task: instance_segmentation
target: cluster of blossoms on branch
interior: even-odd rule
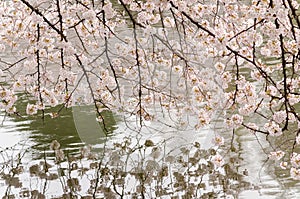
[[[300,61],[300,32],[299,3],[294,0],[252,0],[247,1],[227,0],[191,0],[187,1],[175,0],[149,0],[145,1],[123,0],[116,1],[100,0],[56,0],[41,2],[30,0],[1,1],[0,12],[1,55],[0,64],[0,109],[9,114],[20,114],[14,105],[17,100],[16,92],[24,92],[32,100],[27,106],[27,114],[47,113],[47,108],[59,105],[69,107],[78,104],[94,104],[101,121],[105,123],[101,114],[101,110],[109,110],[137,116],[140,126],[145,125],[144,120],[159,120],[159,114],[165,117],[178,117],[173,123],[194,116],[197,120],[188,120],[190,126],[197,129],[210,124],[217,112],[219,117],[223,118],[227,127],[234,130],[244,128],[255,134],[259,133],[271,138],[274,151],[279,150],[283,142],[290,147],[288,153],[279,156],[285,159],[284,167],[291,167],[292,176],[299,176],[294,153],[298,146],[300,119],[297,105],[300,100]],[[161,124],[169,127],[176,124]]]

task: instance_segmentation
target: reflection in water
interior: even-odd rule
[[[291,179],[289,172],[289,170],[284,170],[279,167],[279,162],[275,162],[271,160],[268,160],[268,153],[271,149],[264,135],[258,134],[257,137],[249,133],[244,131],[240,131],[235,134],[235,139],[236,143],[235,147],[236,159],[236,168],[241,172],[247,168],[248,174],[245,180],[254,184],[253,190],[249,190],[242,192],[239,196],[239,198],[244,199],[250,199],[254,198],[261,199],[274,198],[279,199],[283,198],[290,199],[298,198],[300,194],[300,184],[296,181]]]
[[[51,118],[49,113],[58,111],[60,107],[55,107],[46,111],[45,119],[43,121],[40,116],[33,116],[21,118],[16,116],[12,117],[7,117],[1,130],[1,138],[11,134],[11,140],[16,141],[16,137],[20,141],[28,139],[32,149],[32,159],[42,159],[44,151],[51,153],[49,149],[49,145],[52,140],[58,140],[64,150],[68,153],[77,153],[79,148],[85,144],[96,145],[100,145],[106,140],[103,127],[96,122],[92,106],[79,106],[72,109],[64,109],[60,112],[60,116],[56,118]],[[234,146],[235,150],[230,152],[227,157],[230,163],[226,169],[228,181],[232,179],[236,180],[240,183],[236,187],[239,193],[238,198],[294,198],[299,194],[298,185],[295,181],[290,179],[288,171],[284,171],[275,167],[275,171],[271,169],[275,166],[274,162],[269,161],[265,164],[267,157],[263,150],[269,147],[263,135],[258,138],[261,142],[263,148],[261,148],[254,135],[244,132],[235,132]],[[123,137],[131,132],[121,130],[125,128],[123,122],[116,121],[114,114],[106,110],[103,114],[106,128],[111,135],[114,135],[112,139]],[[223,121],[215,121],[214,131],[219,132],[229,140],[232,134],[225,131],[222,125]],[[168,133],[164,134],[165,128],[159,130],[160,134],[155,135],[156,139],[155,143],[159,142],[159,139],[166,139],[176,134],[176,132]],[[184,138],[194,140],[190,134],[184,132]],[[244,169],[248,170],[248,176],[243,175]],[[204,132],[193,136],[202,137]],[[252,191],[243,191],[250,187]],[[158,124],[150,124],[154,127]],[[252,182],[255,186],[247,183]],[[10,139],[5,137],[5,141]],[[23,103],[24,108],[26,103]]]
[[[111,111],[103,111],[102,114],[105,120],[105,125],[108,132],[104,134],[103,130],[103,126],[98,123],[95,118],[96,118],[95,113],[92,106],[86,106],[76,107],[72,109],[64,109],[60,112],[59,116],[55,118],[51,118],[49,113],[58,111],[60,106],[46,110],[44,119],[41,118],[42,115],[21,117],[15,116],[13,118],[9,118],[14,124],[14,129],[20,129],[21,133],[24,128],[29,132],[26,139],[30,140],[32,152],[32,158],[37,159],[43,157],[45,152],[49,152],[49,144],[54,140],[58,140],[65,152],[71,154],[78,153],[78,149],[87,144],[94,145],[98,145],[104,142],[106,136],[111,134],[116,127],[116,122]],[[26,103],[24,103],[18,106],[26,106]]]
[[[116,128],[116,122],[114,116],[111,112],[106,110],[101,112],[102,118],[103,116],[103,121],[101,122],[97,122],[96,119],[96,115],[94,106],[90,105],[92,106],[78,106],[72,107],[73,118],[76,129],[76,131],[78,134],[82,142],[86,143],[84,144],[95,145],[103,142],[103,138],[107,136],[107,135],[111,135]]]
[[[6,118],[0,130],[1,135],[2,147],[9,142],[16,145],[16,142],[26,141],[26,148],[30,143],[32,159],[42,159],[45,150],[48,156],[53,155],[49,148],[49,144],[54,140],[58,140],[66,153],[78,153],[80,147],[88,144],[101,147],[101,145],[106,139],[106,134],[103,130],[103,126],[96,122],[95,117],[96,116],[92,106],[80,106],[69,109],[63,109],[58,118],[51,118],[49,113],[58,111],[60,106],[49,109],[47,109],[44,120],[42,120],[41,115],[37,116],[20,117],[16,116]],[[261,147],[254,135],[244,132],[236,132],[234,142],[235,149],[227,156],[230,164],[226,172],[231,172],[226,175],[228,179],[234,179],[239,181],[239,185],[237,188],[239,193],[238,198],[296,198],[300,193],[299,184],[289,177],[289,172],[277,168],[274,162],[269,161],[265,164],[267,157],[263,150],[269,148],[269,144],[265,141],[265,137],[261,134],[258,138],[263,146]],[[152,139],[157,143],[164,139],[169,146],[179,146],[178,138],[173,142],[169,138],[177,136],[193,142],[195,137],[205,140],[205,132],[201,131],[199,134],[192,131],[179,132],[171,131],[169,134],[167,129],[158,124],[152,123],[151,127],[156,128],[158,133],[154,135],[145,131],[143,133],[144,137]],[[128,130],[123,122],[118,122],[112,112],[106,111],[102,112],[105,122],[105,126],[108,131],[108,134],[113,135],[112,139],[121,139],[126,136],[133,132]],[[227,139],[226,143],[230,143],[232,133],[224,130],[223,124],[223,120],[215,120],[214,131],[219,133]],[[18,110],[25,110],[27,102],[25,101],[18,105]],[[250,182],[254,184],[251,191],[243,191],[252,186],[246,182]],[[246,168],[248,172],[248,176],[241,175]],[[1,120],[4,117],[2,113]],[[207,141],[211,140],[210,137]],[[271,169],[275,167],[275,170]],[[19,114],[24,115],[24,113]]]
[[[248,131],[239,129],[233,135],[232,131],[230,132],[224,128],[223,120],[215,120],[213,129],[221,135],[225,137],[225,143],[229,143],[226,147],[227,154],[226,157],[233,174],[242,174],[246,172],[249,175],[243,175],[242,180],[238,181],[241,183],[251,183],[252,188],[249,191],[242,186],[239,187],[240,191],[237,198],[242,199],[269,199],[267,198],[278,199],[280,198],[289,199],[299,198],[300,194],[300,183],[294,180],[290,177],[289,170],[284,170],[279,167],[279,163],[268,159],[269,152],[275,150],[280,150],[271,148],[270,143],[266,140],[266,136],[258,133],[256,136]],[[279,142],[284,142],[283,147],[290,143],[283,140]],[[230,144],[233,139],[232,146]],[[254,122],[259,123],[259,120]]]

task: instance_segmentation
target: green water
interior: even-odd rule
[[[93,106],[79,106],[71,108],[65,108],[60,105],[56,107],[46,109],[44,113],[44,118],[41,111],[36,115],[32,116],[28,116],[24,113],[28,102],[24,99],[23,102],[17,104],[17,108],[19,112],[19,115],[5,115],[2,113],[0,118],[2,123],[0,131],[2,134],[8,136],[6,144],[6,147],[12,146],[16,144],[15,133],[19,133],[21,134],[16,136],[23,136],[19,141],[30,143],[29,147],[32,155],[32,159],[38,159],[43,157],[45,151],[49,151],[49,144],[54,140],[58,140],[62,147],[66,152],[71,154],[78,153],[80,148],[86,145],[99,146],[104,143],[104,141],[112,135],[117,126],[116,116],[111,111],[104,111],[101,113],[105,122],[105,130],[103,125],[96,121],[96,113]],[[52,118],[50,114],[59,112],[57,117]],[[21,94],[18,98],[22,98]]]

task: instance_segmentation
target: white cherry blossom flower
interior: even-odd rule
[[[218,146],[220,146],[224,145],[224,138],[221,136],[217,135],[212,139],[212,143]]]
[[[281,168],[285,170],[286,168],[287,170],[288,163],[286,162],[281,162],[280,165]]]
[[[279,160],[283,158],[285,154],[286,153],[280,150],[279,151],[271,152],[270,151],[269,157],[270,159],[275,160]]]
[[[300,154],[294,152],[292,155],[291,159],[291,163],[293,167],[298,168],[300,167]]]
[[[279,112],[275,112],[273,115],[273,119],[275,122],[280,124],[281,123],[285,121],[286,117],[286,112],[284,111],[277,111]]]
[[[224,71],[225,67],[225,65],[223,63],[219,62],[217,62],[214,66],[217,71],[220,72],[220,73]]]
[[[272,136],[278,136],[282,135],[282,130],[278,124],[273,121],[271,121],[269,122],[264,125],[264,129],[268,131],[268,133]]]
[[[218,154],[212,157],[212,162],[218,169],[218,167],[222,167],[225,163],[224,158],[220,155]]]
[[[242,116],[238,114],[235,114],[231,116],[232,117],[228,119],[227,118],[226,123],[228,126],[233,128],[240,127],[240,126],[243,122],[243,116]]]
[[[232,76],[230,72],[228,71],[224,72],[221,76],[221,80],[225,82],[225,83],[229,83],[232,79]]]
[[[174,27],[175,23],[174,19],[170,17],[165,17],[163,23],[164,21],[164,25],[167,27]]]
[[[26,112],[28,115],[32,115],[37,114],[38,109],[36,105],[32,104],[27,104]]]
[[[293,179],[296,180],[300,180],[300,169],[299,169],[292,167],[290,170],[290,174]]]
[[[297,144],[299,145],[300,143],[300,135],[298,135],[298,137],[297,135],[295,139],[296,143]]]

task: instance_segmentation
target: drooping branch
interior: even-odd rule
[[[67,42],[67,38],[64,34],[63,31],[60,30],[45,17],[38,9],[39,8],[34,8],[29,2],[25,0],[21,0],[22,4],[23,3],[35,13],[43,18],[44,22],[45,22],[55,31]]]
[[[282,130],[287,130],[288,126],[289,119],[288,114],[289,113],[288,106],[288,99],[289,89],[287,83],[287,74],[286,67],[287,67],[285,55],[284,44],[283,37],[281,33],[279,37],[280,42],[281,54],[282,69],[283,77],[283,82],[284,86],[283,90],[284,104],[286,114],[286,118],[285,125]]]
[[[104,48],[105,55],[111,70],[113,74],[116,85],[116,88],[118,92],[118,98],[120,102],[122,101],[121,98],[120,88],[118,79],[117,78],[116,72],[109,56],[108,51],[108,37],[106,33],[104,37],[105,43],[105,50]],[[103,9],[102,21],[104,25],[104,27],[109,27],[106,24],[106,19],[105,12]],[[102,1],[102,6],[104,6],[104,1]],[[110,28],[109,31],[111,31]]]
[[[237,33],[228,40],[229,41],[231,41],[233,39],[246,32],[253,28],[255,29],[256,28],[258,24],[262,23],[266,20],[265,19],[261,19],[261,20],[257,22],[255,20],[254,24],[243,30]]]
[[[41,71],[40,54],[39,49],[37,49],[35,53],[36,53],[37,69],[37,77],[38,75],[37,80],[38,81],[37,83],[38,85],[37,84],[38,89],[39,101],[40,105],[43,106],[43,100],[41,90]],[[38,23],[37,26],[37,42],[39,42],[41,35],[40,31],[40,27]],[[44,122],[44,109],[42,109],[42,118]]]
[[[103,123],[103,128],[105,132],[106,136],[108,132],[109,132],[107,128],[106,129],[106,125],[105,122],[104,117],[100,111],[99,110],[97,103],[97,101],[100,101],[101,105],[102,105],[107,108],[109,108],[105,105],[106,104],[102,102],[101,99],[99,99],[97,100],[94,94],[94,92],[92,88],[92,84],[90,80],[84,65],[83,64],[80,58],[76,53],[75,55],[73,55],[77,58],[76,59],[78,62],[81,68],[82,68],[83,74],[84,75],[86,79],[88,84],[89,90],[91,94],[96,111],[98,115],[101,119],[102,125]]]
[[[137,112],[139,116],[140,126],[142,126],[142,120],[143,122],[142,115],[142,110],[143,112],[142,103],[142,81],[140,64],[138,48],[138,44],[137,31],[136,26],[138,25],[142,27],[144,27],[144,26],[140,24],[134,19],[132,14],[131,13],[128,9],[127,7],[122,0],[120,0],[122,6],[123,6],[130,18],[133,26],[133,32],[135,43],[135,57],[138,73],[138,80],[139,84],[138,89],[138,101],[139,99],[138,105],[139,109]]]
[[[189,15],[186,12],[182,11],[181,10],[182,15],[186,17],[188,19],[195,25],[200,29],[209,34],[210,36],[215,37],[215,34],[211,32],[211,31],[204,27],[196,21]],[[174,1],[170,1],[171,6],[177,10],[179,10],[178,6],[177,6],[172,2]]]

